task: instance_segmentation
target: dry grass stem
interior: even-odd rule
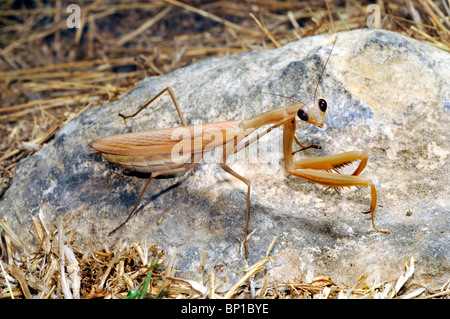
[[[34,250],[30,248],[31,253],[25,254],[14,246],[10,247],[11,258],[8,265],[1,262],[2,274],[0,278],[0,298],[66,298],[70,299],[85,298],[124,298],[128,292],[141,284],[149,271],[152,271],[152,278],[146,295],[156,297],[165,289],[164,298],[174,299],[179,298],[217,298],[221,299],[238,298],[262,298],[266,299],[281,298],[285,299],[312,298],[332,299],[341,298],[387,299],[392,298],[447,298],[450,294],[449,284],[443,286],[440,291],[429,291],[423,287],[411,288],[408,283],[415,273],[414,257],[406,263],[405,272],[401,274],[395,282],[378,283],[366,281],[366,277],[362,277],[354,288],[340,287],[327,276],[318,277],[307,283],[300,281],[281,283],[269,281],[264,271],[266,264],[278,256],[270,254],[276,238],[272,242],[263,258],[244,270],[244,275],[226,291],[219,292],[221,285],[216,283],[216,270],[212,271],[206,283],[176,277],[175,263],[176,259],[176,251],[174,249],[165,267],[166,254],[155,245],[131,244],[121,241],[113,248],[105,247],[103,251],[91,250],[90,246],[78,246],[71,240],[73,231],[69,221],[58,220],[56,225],[43,225],[39,219],[35,219],[33,232],[38,240]],[[154,269],[149,268],[148,260],[155,260],[161,265]],[[17,237],[10,229],[3,233],[4,238]],[[5,231],[6,223],[1,223],[1,230]]]

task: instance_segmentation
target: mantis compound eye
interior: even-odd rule
[[[300,119],[304,121],[308,121],[308,117],[309,118],[307,113],[304,110],[300,109],[299,109],[297,114]]]
[[[327,102],[323,99],[319,99],[318,101],[319,109],[323,112],[325,112],[327,108]]]

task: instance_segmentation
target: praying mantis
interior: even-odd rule
[[[246,216],[244,242],[245,254],[248,259],[249,253],[247,240],[248,236],[250,203],[251,181],[239,174],[227,165],[228,157],[242,150],[263,136],[269,133],[275,128],[283,127],[283,149],[285,168],[290,174],[327,187],[338,189],[343,187],[358,186],[368,187],[371,191],[371,202],[369,211],[365,212],[371,214],[373,229],[381,233],[390,233],[379,229],[375,226],[374,216],[377,200],[377,193],[374,183],[369,179],[359,176],[365,167],[369,157],[363,151],[353,151],[337,154],[293,161],[293,142],[300,146],[301,150],[309,148],[321,148],[317,145],[303,146],[295,136],[296,124],[296,116],[302,121],[323,128],[327,106],[327,101],[321,98],[316,101],[317,90],[335,43],[336,39],[322,71],[315,89],[313,101],[306,103],[287,97],[295,102],[287,106],[278,107],[247,119],[203,124],[199,130],[196,126],[188,126],[179,107],[172,90],[169,86],[160,92],[133,114],[128,116],[118,113],[124,120],[135,116],[163,94],[167,92],[170,96],[180,119],[182,126],[148,131],[122,134],[103,137],[90,143],[89,146],[104,157],[108,161],[138,172],[151,173],[135,204],[125,221],[111,231],[110,235],[126,224],[134,214],[151,180],[157,176],[185,172],[195,167],[206,153],[218,147],[223,149],[220,165],[223,170],[246,184],[247,188]],[[352,174],[341,174],[339,168],[359,160],[359,165]],[[258,129],[268,125],[269,127],[247,140],[244,140]]]

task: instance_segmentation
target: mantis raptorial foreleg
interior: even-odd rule
[[[286,169],[290,174],[325,186],[335,188],[357,186],[370,187],[371,191],[371,202],[370,209],[367,213],[371,213],[373,227],[377,232],[390,233],[386,231],[380,230],[375,226],[374,219],[374,211],[376,207],[377,197],[376,188],[372,181],[358,176],[364,168],[367,162],[368,157],[365,153],[358,151],[347,152],[345,153],[314,158],[308,158],[297,161],[293,161],[292,152],[293,135],[295,131],[295,121],[287,121],[284,126],[283,143]],[[360,159],[360,163],[352,175],[340,174],[338,170],[339,168]]]
[[[368,158],[366,154],[360,151],[352,151],[343,153],[312,158],[305,158],[294,162],[294,169],[304,169],[308,168],[313,169],[324,170],[329,172],[334,171],[340,174],[339,169],[340,168],[358,160],[361,161],[355,171],[351,175],[355,176],[359,175],[365,167],[367,162]]]

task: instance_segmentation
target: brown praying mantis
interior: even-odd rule
[[[328,103],[323,99],[316,100],[316,95],[323,73],[331,55],[330,52],[316,86],[313,101],[305,103],[286,96],[296,103],[286,106],[275,108],[261,114],[245,120],[235,120],[203,124],[200,130],[194,126],[188,126],[177,103],[172,90],[169,86],[159,93],[132,115],[127,116],[119,114],[124,120],[135,116],[163,94],[167,92],[170,96],[181,120],[182,127],[169,128],[107,136],[91,142],[89,146],[94,149],[108,161],[138,172],[151,173],[138,199],[126,220],[111,232],[110,235],[127,223],[135,212],[151,180],[157,176],[185,172],[195,167],[206,153],[221,147],[223,151],[220,163],[221,168],[247,185],[247,198],[244,245],[246,258],[249,254],[247,239],[248,235],[251,181],[236,172],[227,165],[227,158],[231,155],[237,153],[277,127],[283,126],[283,148],[285,167],[290,174],[327,187],[338,188],[354,186],[370,187],[371,191],[371,201],[370,210],[366,212],[371,214],[373,227],[377,232],[390,233],[379,229],[375,225],[374,216],[377,200],[376,186],[370,180],[359,176],[365,167],[369,157],[363,151],[352,151],[339,154],[303,159],[294,161],[292,148],[294,141],[303,149],[320,147],[316,145],[303,146],[295,136],[296,124],[296,114],[301,121],[307,122],[322,128]],[[350,175],[340,173],[339,168],[356,161],[360,161],[355,171]],[[258,129],[270,125],[270,126],[261,132],[245,141],[243,141]]]

